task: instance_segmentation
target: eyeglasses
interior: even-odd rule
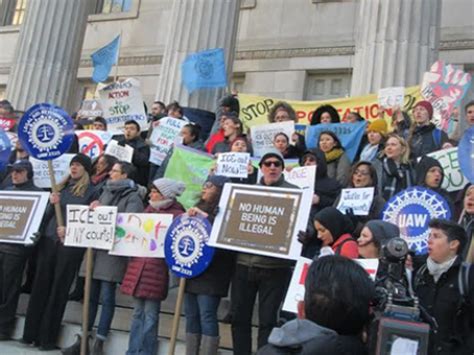
[[[369,176],[370,174],[370,172],[364,171],[357,169],[354,171],[354,175],[356,175]]]
[[[266,167],[271,167],[273,164],[273,166],[278,168],[282,166],[282,163],[279,161],[266,161],[261,164],[265,166]]]

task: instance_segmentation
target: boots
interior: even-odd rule
[[[103,348],[104,342],[105,341],[97,338],[96,338],[95,342],[93,346],[92,353],[92,355],[103,355],[104,353]]]
[[[201,339],[201,335],[199,334],[186,333],[186,355],[199,355],[199,350]]]
[[[202,336],[201,349],[201,355],[217,355],[218,348],[219,344],[219,341],[220,337],[213,337],[204,335]]]
[[[67,348],[61,350],[61,353],[64,355],[80,355],[81,345],[81,337],[78,333],[76,336],[76,341],[74,344]],[[89,354],[89,343],[90,337],[88,338],[87,345],[86,354]]]

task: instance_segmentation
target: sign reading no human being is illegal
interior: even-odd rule
[[[209,242],[209,245],[220,248],[262,255],[295,260],[299,257],[301,250],[301,245],[297,240],[297,233],[301,230],[305,230],[308,218],[312,195],[310,191],[290,188],[281,188],[235,184],[225,184],[219,204],[219,212],[216,217]]]

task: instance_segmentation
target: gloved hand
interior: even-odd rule
[[[298,239],[299,242],[304,245],[309,244],[312,239],[314,238],[311,234],[306,231],[300,230],[297,235]]]

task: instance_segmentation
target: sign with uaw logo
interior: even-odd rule
[[[28,109],[20,121],[18,129],[18,137],[30,155],[37,159],[44,160],[51,160],[59,156],[68,151],[73,141],[74,132],[72,119],[69,116],[62,108],[48,103],[37,104]]]
[[[165,241],[165,258],[170,270],[180,277],[187,278],[192,278],[200,275],[208,268],[214,255],[214,248],[207,245],[212,228],[208,220],[200,217],[192,217],[186,214],[184,214],[175,218],[168,230]]]
[[[429,233],[429,223],[433,218],[451,219],[451,210],[446,200],[440,195],[432,190],[420,187],[412,187],[398,193],[387,202],[382,213],[382,219],[399,226],[400,232],[400,236],[407,242],[409,247],[417,254],[427,254],[427,241]]]

